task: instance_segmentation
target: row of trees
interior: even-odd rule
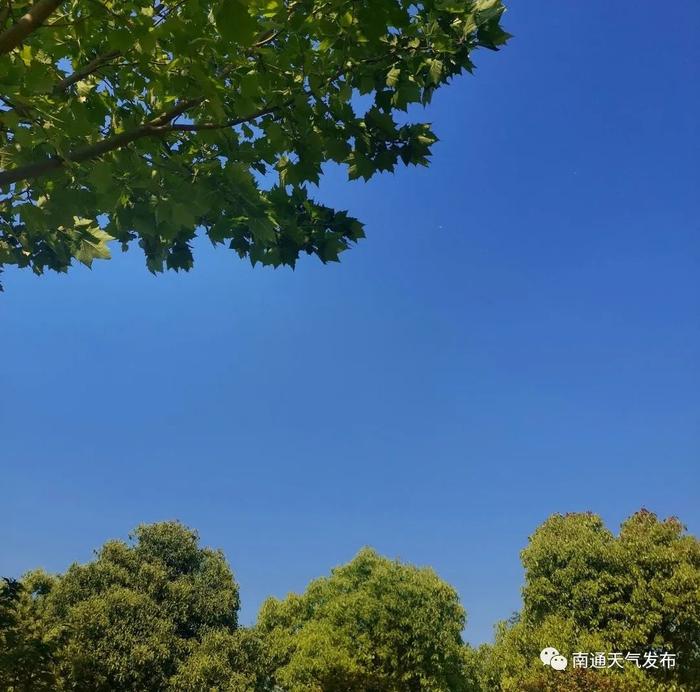
[[[351,562],[312,582],[304,593],[265,601],[254,627],[238,625],[239,590],[222,552],[200,547],[196,533],[176,522],[140,526],[128,542],[109,541],[89,564],[74,564],[61,576],[34,570],[18,581],[6,579],[0,591],[0,689],[10,692],[40,692],[49,690],[206,692],[487,692],[500,690],[607,691],[697,690],[700,679],[700,543],[675,519],[662,520],[643,510],[624,522],[618,537],[606,529],[599,517],[589,514],[554,515],[538,528],[522,554],[525,576],[522,612],[497,627],[495,643],[473,649],[461,641],[466,616],[456,591],[433,572],[383,557],[365,548]],[[650,671],[632,666],[621,671],[572,669],[562,672],[543,666],[537,655],[547,645],[563,651],[664,651],[678,655],[676,668]]]

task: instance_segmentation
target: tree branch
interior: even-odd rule
[[[18,46],[25,38],[38,29],[41,25],[57,8],[61,4],[62,0],[39,0],[15,24],[8,29],[0,33],[0,55],[9,52]]]
[[[69,163],[80,163],[97,158],[104,154],[124,147],[145,137],[160,136],[171,132],[184,131],[196,132],[202,130],[223,129],[251,121],[280,109],[285,106],[265,107],[248,116],[220,123],[184,124],[172,124],[173,120],[203,102],[203,98],[184,100],[156,118],[136,128],[105,139],[93,144],[74,149],[65,158],[53,157],[8,170],[0,172],[0,187],[23,181],[31,180],[63,167]]]
[[[163,131],[163,126],[193,107],[201,103],[203,99],[195,99],[182,102],[160,116],[136,128],[105,139],[93,144],[72,150],[66,157],[52,157],[0,173],[0,187],[21,181],[34,179],[52,171],[63,167],[68,163],[79,163],[96,158],[110,151],[121,148],[142,138],[159,134]]]
[[[121,50],[113,50],[98,56],[81,68],[76,70],[68,76],[56,84],[54,90],[59,93],[66,90],[76,83],[82,80],[95,72],[104,65],[123,54]],[[280,32],[267,32],[257,43],[253,44],[253,48],[263,47],[276,39]]]
[[[165,126],[164,130],[171,131],[198,132],[208,130],[216,130],[230,128],[273,113],[290,104],[291,100],[281,106],[268,107],[260,110],[249,116],[235,119],[220,123],[208,123],[210,122],[187,124],[172,124]]]
[[[281,31],[270,31],[265,34],[258,40],[252,45],[252,48],[258,48],[263,47],[272,42],[280,35]]]
[[[80,81],[96,71],[103,65],[120,56],[121,50],[114,50],[99,56],[98,56],[81,68],[76,70],[59,82],[54,87],[55,91],[60,92],[64,91],[74,84]]]

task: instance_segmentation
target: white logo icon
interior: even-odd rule
[[[562,671],[566,669],[568,664],[567,658],[560,654],[558,650],[552,647],[547,647],[541,651],[540,656],[542,663],[546,666],[550,666],[555,670]]]
[[[558,655],[551,658],[550,664],[552,668],[559,671],[563,671],[567,668],[568,662],[567,658],[561,655]]]

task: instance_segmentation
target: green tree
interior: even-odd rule
[[[217,636],[237,637],[238,588],[222,553],[198,546],[197,534],[176,522],[141,526],[133,533],[133,542],[110,541],[101,548],[94,561],[83,565],[74,564],[62,575],[49,580],[36,572],[27,578],[28,584],[43,579],[44,587],[36,600],[36,617],[52,635],[57,669],[66,687],[97,692],[118,690],[151,691],[172,689],[169,682],[193,654],[201,658],[201,647]]]
[[[501,28],[502,0],[449,1],[445,0],[195,0],[168,3],[151,0],[42,0],[33,3],[0,1],[0,264],[65,271],[74,259],[89,265],[95,259],[109,257],[109,239],[116,239],[124,249],[134,240],[144,249],[150,271],[191,268],[191,244],[197,229],[255,263],[294,265],[300,253],[314,254],[327,263],[364,235],[360,222],[310,199],[306,187],[319,181],[325,161],[346,165],[350,178],[369,178],[377,172],[393,170],[398,162],[426,165],[434,136],[427,125],[396,122],[395,113],[415,103],[428,104],[434,91],[465,70],[472,71],[471,53],[479,46],[497,50],[509,37]],[[358,93],[369,99],[367,110],[356,105]]]
[[[652,513],[642,510],[623,523],[618,538],[609,531],[598,516],[588,513],[553,516],[536,530],[522,554],[525,576],[522,612],[510,621],[497,626],[496,645],[480,650],[481,680],[484,688],[512,690],[536,689],[551,671],[543,671],[538,656],[540,649],[553,646],[564,652],[669,652],[678,655],[675,669],[639,671],[632,665],[626,666],[624,675],[612,670],[611,681],[604,680],[605,673],[596,670],[572,680],[571,673],[549,677],[545,689],[585,689],[595,673],[600,683],[637,692],[660,689],[673,690],[675,685],[691,685],[700,678],[700,541],[685,533],[682,523],[674,518],[661,521]]]
[[[420,569],[381,557],[369,549],[364,549],[347,565],[334,569],[329,577],[313,581],[303,595],[290,595],[285,600],[269,599],[262,607],[257,628],[267,643],[273,666],[275,682],[287,692],[451,692],[464,689],[462,631],[466,617],[456,593],[430,569]]]
[[[6,578],[0,581],[0,689],[7,692],[47,692],[54,689],[57,682],[54,670],[53,648],[50,640],[45,637],[39,622],[34,613],[34,598],[38,592],[31,593],[27,587],[17,580]]]

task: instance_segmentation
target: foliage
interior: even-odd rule
[[[111,541],[104,545],[93,562],[71,566],[65,574],[53,580],[39,598],[38,615],[46,627],[53,629],[57,665],[62,679],[71,686],[96,692],[120,689],[137,690],[163,690],[180,665],[213,632],[232,632],[236,629],[239,603],[238,588],[221,553],[199,547],[195,533],[174,522],[141,526],[133,533],[133,543]]]
[[[73,565],[62,576],[33,571],[18,581],[0,581],[0,689],[9,692],[51,692],[63,690],[166,692],[690,692],[697,689],[700,633],[700,543],[674,518],[663,521],[643,509],[624,522],[617,538],[592,514],[554,515],[535,531],[522,555],[525,572],[522,611],[496,628],[495,643],[472,649],[461,641],[466,616],[455,591],[430,569],[413,567],[364,549],[351,562],[312,582],[304,593],[265,601],[254,628],[238,627],[239,589],[221,552],[199,547],[197,534],[174,521],[136,528],[130,542],[109,541],[89,564]],[[573,652],[664,651],[677,654],[677,668],[648,671],[630,664],[622,670],[573,668]],[[568,656],[572,665],[564,672],[542,666],[538,652],[552,645]]]
[[[465,615],[455,591],[428,569],[420,569],[381,557],[371,550],[365,548],[347,565],[334,569],[329,577],[313,581],[303,595],[291,595],[283,600],[270,599],[264,604],[260,614],[258,628],[268,644],[275,669],[276,683],[287,692],[450,692],[463,689],[461,631],[464,625]]]
[[[364,235],[360,222],[310,199],[306,187],[319,181],[325,161],[345,165],[351,178],[369,178],[379,171],[392,171],[398,162],[426,165],[434,136],[427,125],[397,122],[394,115],[414,104],[428,104],[434,91],[464,70],[473,71],[471,53],[480,46],[496,50],[509,38],[501,28],[502,0],[421,0],[187,0],[167,4],[146,0],[41,0],[35,3],[0,0],[0,207],[0,263],[31,267],[38,274],[48,268],[64,272],[74,259],[87,264],[109,256],[108,242],[115,238],[125,248],[134,240],[144,249],[150,271],[191,268],[191,243],[198,229],[256,263],[294,265],[300,253],[314,254],[327,263]],[[23,24],[18,18],[29,8],[37,16]],[[366,110],[358,106],[358,94],[370,103]]]
[[[662,651],[678,654],[678,665],[672,670],[639,671],[633,666],[625,666],[626,689],[642,691],[658,687],[671,690],[674,684],[690,684],[700,678],[700,541],[684,533],[683,525],[675,517],[662,522],[652,513],[642,510],[623,523],[618,538],[605,528],[600,518],[591,514],[554,515],[537,529],[521,556],[526,571],[522,613],[510,622],[498,625],[495,646],[482,649],[482,682],[487,689],[521,689],[532,672],[542,668],[537,653],[546,646],[554,646],[561,651],[647,652]]]
[[[42,692],[54,689],[56,681],[53,669],[52,645],[43,637],[40,624],[32,611],[32,599],[26,588],[21,582],[5,578],[0,583],[0,689],[15,692]]]
[[[177,673],[170,681],[170,689],[174,692],[201,692],[205,690],[224,690],[228,692],[264,692],[271,689],[267,673],[270,665],[263,641],[251,630],[241,628],[232,632],[214,630],[204,635],[201,642],[194,646],[186,661],[180,667]]]

